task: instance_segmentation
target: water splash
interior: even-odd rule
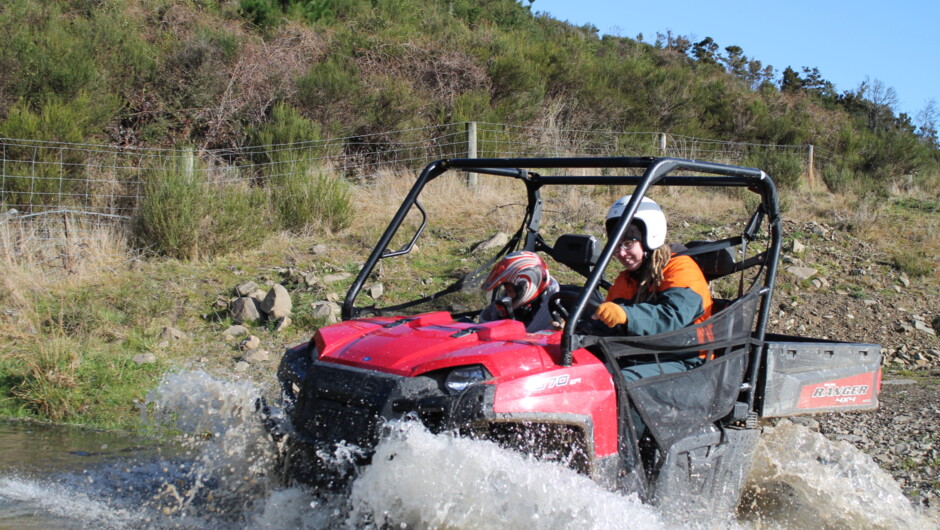
[[[373,529],[384,528],[450,529],[525,528],[657,528],[759,529],[842,528],[937,528],[937,524],[915,510],[894,481],[869,458],[847,443],[830,441],[819,434],[786,421],[766,430],[758,446],[746,495],[735,519],[701,522],[672,519],[661,510],[641,504],[636,497],[612,493],[564,466],[542,462],[487,442],[430,433],[414,422],[394,424],[377,448],[372,465],[363,469],[347,494],[336,494],[299,487],[285,487],[273,471],[277,453],[254,408],[260,391],[247,381],[224,381],[199,371],[167,374],[147,398],[142,415],[148,423],[167,426],[185,434],[186,444],[137,460],[118,458],[42,479],[0,476],[0,527],[4,520],[4,504],[15,503],[6,513],[16,515],[20,509],[46,512],[57,527],[243,528]]]
[[[196,461],[183,480],[172,481],[165,484],[159,496],[164,503],[163,511],[168,514],[187,510],[197,501],[219,511],[235,506],[242,507],[263,500],[271,488],[276,450],[261,421],[255,407],[261,392],[249,381],[224,381],[201,371],[184,371],[166,375],[148,395],[142,409],[143,420],[152,424],[176,429],[189,436],[185,440],[191,448]]]
[[[739,508],[739,517],[759,526],[832,529],[851,528],[891,529],[898,528],[937,528],[937,523],[915,509],[903,493],[899,485],[868,456],[846,442],[832,441],[806,427],[784,420],[775,427],[766,429],[757,448],[745,497]]]
[[[636,499],[605,490],[588,478],[562,466],[538,461],[488,442],[431,434],[415,423],[401,424],[395,433],[378,446],[372,464],[354,483],[350,499],[353,506],[352,520],[364,521],[372,519],[378,527],[471,529],[532,528],[562,529],[569,528],[622,528],[626,520],[632,528],[644,529],[665,528],[664,523],[656,512]]]
[[[34,512],[44,512],[47,523],[54,519],[57,527],[68,527],[72,521],[81,521],[83,526],[96,526],[100,528],[120,528],[143,527],[147,522],[147,518],[138,511],[114,506],[105,499],[96,498],[68,486],[51,484],[46,481],[14,476],[0,477],[0,500],[18,505],[18,510],[4,510],[4,514],[0,517],[0,526],[12,528],[21,524],[33,526],[31,517]]]

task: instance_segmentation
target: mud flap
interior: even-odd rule
[[[755,447],[760,434],[760,429],[720,429],[713,425],[709,425],[699,433],[688,436],[675,443],[665,454],[654,473],[655,478],[652,482],[652,503],[662,508],[664,512],[686,518],[710,517],[711,519],[732,514],[735,510],[740,499],[744,483],[750,468]]]

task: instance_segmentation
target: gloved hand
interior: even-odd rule
[[[624,309],[619,305],[613,302],[604,302],[598,306],[595,312],[595,317],[600,320],[609,327],[625,324],[627,321],[627,315]]]

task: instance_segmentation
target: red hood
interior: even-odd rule
[[[321,328],[315,337],[320,359],[357,367],[402,375],[411,376],[443,368],[481,363],[495,376],[501,376],[506,369],[515,372],[541,369],[556,364],[551,357],[558,357],[560,332],[527,334],[522,323],[510,319],[478,324],[455,322],[448,312],[434,312],[406,318],[385,318],[349,321]]]

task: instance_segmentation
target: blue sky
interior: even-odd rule
[[[709,36],[719,45],[722,55],[726,46],[738,45],[747,57],[773,66],[779,76],[788,65],[801,74],[803,66],[816,67],[822,76],[834,84],[838,93],[856,89],[866,79],[881,81],[885,88],[894,88],[898,101],[895,113],[906,112],[913,120],[932,98],[940,110],[940,0],[857,0],[852,2],[836,0],[791,0],[782,2],[683,0],[664,1],[598,0],[535,0],[531,9],[579,26],[590,23],[599,29],[601,33],[633,38],[642,33],[644,42],[654,43],[657,32],[688,36],[695,43]]]

